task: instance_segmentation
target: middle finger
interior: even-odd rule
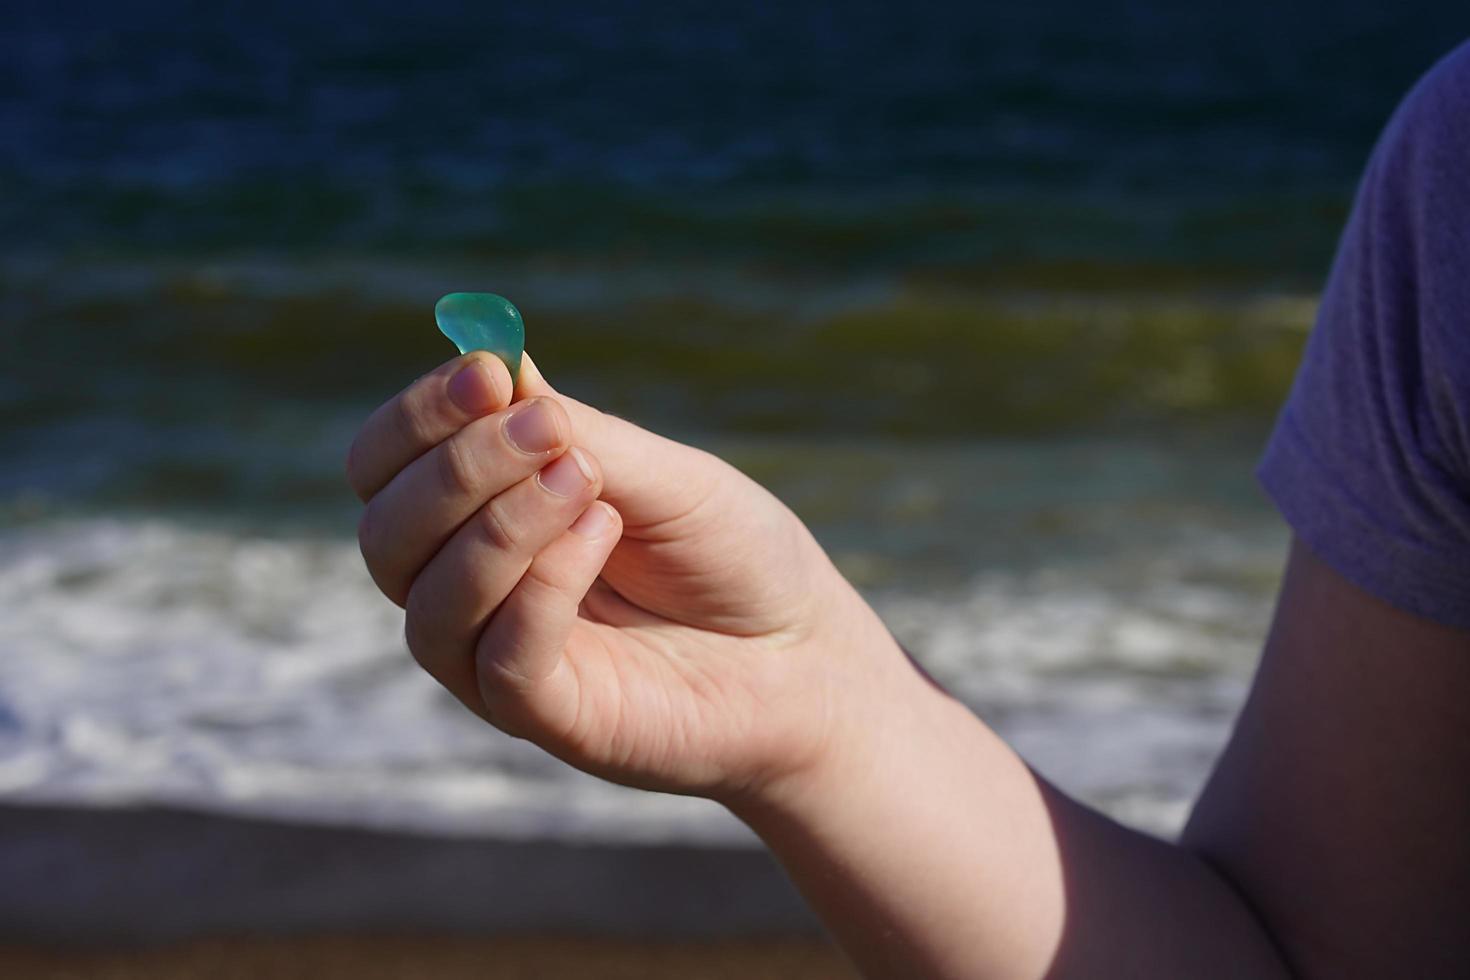
[[[506,410],[471,423],[404,468],[368,503],[359,528],[359,540],[366,563],[378,587],[394,602],[403,606],[414,577],[450,536],[488,500],[537,471],[566,450],[570,426],[564,409],[551,398],[541,397],[523,401]]]

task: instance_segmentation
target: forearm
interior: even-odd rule
[[[866,729],[871,735],[824,769],[731,808],[762,837],[863,974],[875,977],[1269,977],[1287,975],[1271,942],[1239,897],[1195,855],[1127,829],[1071,800],[1043,781],[966,708],[914,675],[914,684]]]

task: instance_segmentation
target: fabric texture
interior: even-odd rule
[[[1355,585],[1404,610],[1455,627],[1470,628],[1470,48],[1467,42],[1435,66],[1405,98],[1381,136],[1360,185],[1296,380],[1261,461],[1257,476],[1297,535],[1315,554]]]

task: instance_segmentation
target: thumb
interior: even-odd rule
[[[550,395],[562,404],[571,420],[573,443],[591,450],[604,470],[604,486],[600,497],[613,505],[629,527],[646,527],[684,516],[706,499],[718,483],[718,468],[725,465],[712,455],[666,438],[587,405],[553,389],[527,352],[523,358],[516,389],[516,399]]]

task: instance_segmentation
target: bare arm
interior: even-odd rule
[[[481,717],[588,771],[623,783],[720,799],[761,834],[858,965],[872,977],[1245,977],[1310,976],[1393,975],[1464,964],[1467,948],[1452,930],[1466,907],[1470,801],[1467,636],[1405,616],[1352,588],[1297,549],[1263,667],[1237,736],[1181,848],[1122,828],[1046,785],[973,714],[923,677],[788,509],[726,464],[558,395],[526,359],[516,399],[503,366],[473,354],[425,376],[369,419],[349,459],[349,480],[368,503],[360,531],[365,558],[384,592],[405,606],[408,643],[419,662]]]
[[[878,977],[1307,977],[1464,976],[1470,968],[1470,745],[1470,636],[1402,613],[1356,588],[1297,545],[1292,554],[1263,663],[1239,727],[1179,847],[1132,832],[1073,802],[1034,775],[972,715],[934,691],[926,708],[911,709],[826,784],[804,784],[782,801],[746,813],[866,975]]]
[[[1402,612],[1358,589],[1298,544],[1293,547],[1278,612],[1254,689],[1233,737],[1183,836],[1184,845],[1206,857],[1250,897],[1298,975],[1305,977],[1470,976],[1470,727],[1470,635]]]
[[[1067,797],[1038,776],[966,708],[926,682],[893,693],[891,706],[870,719],[869,739],[834,751],[825,772],[770,790],[758,801],[733,803],[731,808],[761,835],[864,976],[945,978],[1282,977],[1288,974],[1271,938],[1227,881],[1191,852],[1128,829]]]
[[[867,975],[983,977],[1270,976],[1291,973],[1304,977],[1460,976],[1470,972],[1470,753],[1470,635],[1410,616],[1356,589],[1297,544],[1292,555],[1263,664],[1239,727],[1178,848],[1129,831],[1068,799],[1034,775],[973,716],[935,690],[887,730],[827,783],[794,787],[783,800],[744,810]]]

